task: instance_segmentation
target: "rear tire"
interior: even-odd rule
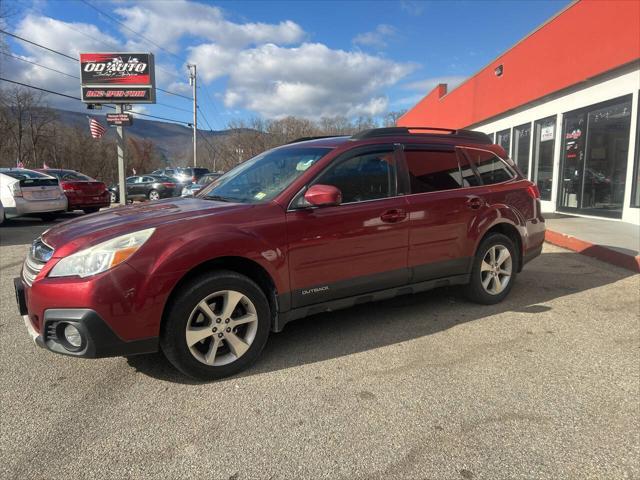
[[[265,295],[258,285],[247,277],[231,271],[220,271],[197,277],[182,286],[180,291],[170,304],[161,329],[160,347],[167,359],[179,370],[190,377],[202,380],[213,380],[233,375],[249,367],[258,358],[266,343],[270,332],[271,314],[269,304]]]
[[[83,209],[84,213],[86,214],[90,214],[98,212],[101,209],[98,207],[93,207],[91,208],[87,208]]]
[[[492,233],[482,240],[474,258],[470,281],[464,291],[467,298],[474,302],[489,305],[501,302],[509,293],[514,283],[518,269],[518,259],[516,247],[510,238],[500,233]]]
[[[151,201],[158,200],[160,199],[160,195],[158,191],[154,189],[155,190],[151,190],[148,194],[148,199]]]
[[[116,202],[117,204],[118,200],[117,196],[115,192],[110,192],[110,202],[115,204]]]

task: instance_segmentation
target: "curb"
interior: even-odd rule
[[[640,274],[640,256],[635,256],[618,251],[604,246],[591,243],[566,234],[550,230],[546,230],[545,237],[545,241],[551,244],[568,249],[587,256],[595,258],[601,261],[615,265]]]

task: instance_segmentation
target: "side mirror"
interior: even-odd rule
[[[310,187],[305,193],[304,197],[307,202],[313,206],[321,207],[328,206],[334,206],[339,205],[342,201],[342,194],[340,190],[334,186],[328,185],[317,184]]]

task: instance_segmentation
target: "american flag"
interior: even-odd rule
[[[17,160],[16,163],[16,167],[19,168],[24,168],[24,165],[22,161]]]
[[[50,167],[45,163],[47,162],[43,162],[43,167],[41,168],[45,169],[49,169]]]
[[[93,118],[89,118],[89,126],[91,134],[91,135],[94,139],[98,139],[100,138],[105,134],[106,130],[98,121]]]

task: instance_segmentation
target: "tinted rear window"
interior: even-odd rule
[[[94,181],[92,178],[78,172],[70,171],[68,172],[63,172],[57,177],[61,179],[61,180],[68,181]]]
[[[0,172],[16,179],[42,179],[51,178],[50,176],[36,171],[20,169],[4,170],[3,168]]]
[[[491,152],[480,150],[466,149],[482,181],[482,183],[486,185],[500,183],[513,179],[514,175],[511,170],[503,160]]]

